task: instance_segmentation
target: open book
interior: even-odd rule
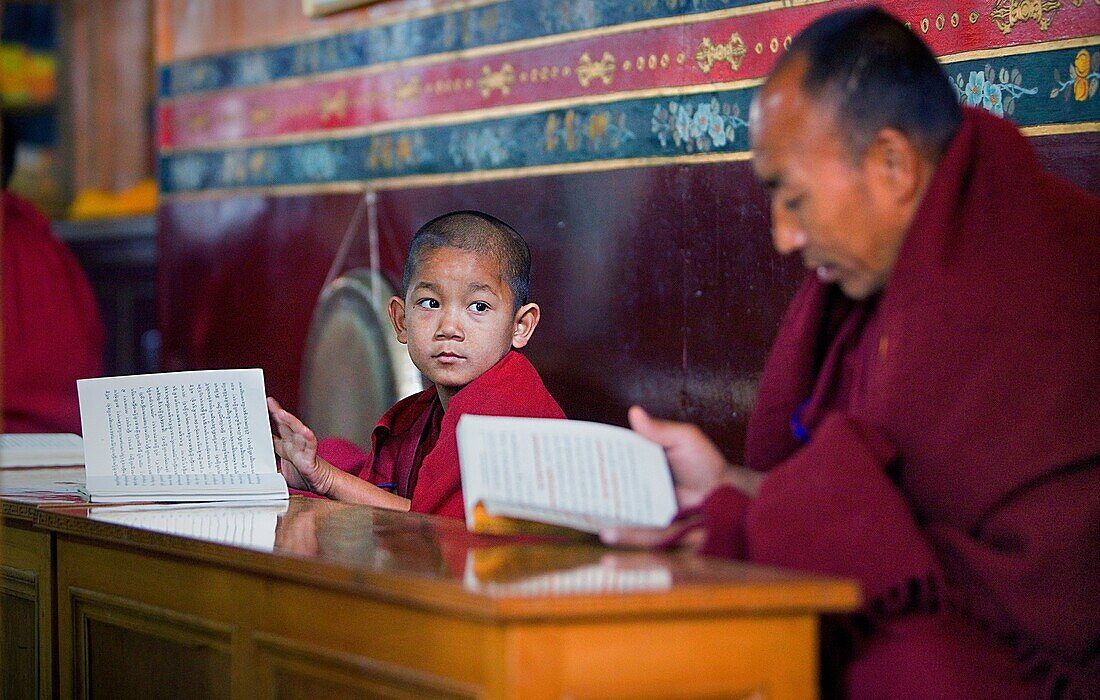
[[[30,434],[4,433],[0,435],[0,468],[9,467],[67,466],[84,464],[83,442],[79,435],[68,433],[52,433]]]
[[[552,524],[589,532],[615,526],[666,527],[678,511],[670,471],[662,448],[632,431],[605,424],[567,420],[464,415],[458,423],[457,434],[467,528],[475,532],[501,531],[495,518],[502,517]]]
[[[86,480],[85,493],[92,502],[265,500],[289,498],[286,482],[276,469],[261,369],[235,369],[184,372],[89,379],[77,381],[85,452]]]

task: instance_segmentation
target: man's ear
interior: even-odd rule
[[[405,304],[404,300],[397,296],[391,296],[388,307],[389,317],[398,341],[403,344],[407,344],[408,340],[405,312]]]
[[[529,341],[532,336],[540,318],[540,309],[538,305],[534,303],[529,303],[517,310],[514,317],[514,330],[512,338],[512,347],[518,349],[524,347]]]
[[[865,153],[864,162],[872,186],[888,205],[904,209],[915,207],[922,196],[928,173],[928,167],[916,143],[896,129],[884,128],[877,133]]]

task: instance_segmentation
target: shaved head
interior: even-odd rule
[[[407,294],[409,284],[425,257],[432,252],[440,249],[451,248],[472,252],[493,258],[499,267],[501,277],[510,287],[513,297],[513,312],[527,303],[531,261],[529,247],[520,234],[507,224],[493,216],[479,211],[467,210],[445,214],[426,223],[418,230],[412,239],[402,278],[402,297]]]

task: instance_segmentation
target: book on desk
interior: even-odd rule
[[[71,466],[84,464],[84,451],[83,442],[80,436],[72,433],[0,433],[0,468],[22,468],[51,466]]]
[[[84,442],[86,481],[83,491],[91,502],[124,502],[147,501],[169,502],[270,500],[288,498],[287,484],[276,467],[267,413],[263,374],[258,368],[165,373],[89,379],[77,381]]]

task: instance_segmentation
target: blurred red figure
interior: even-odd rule
[[[81,432],[75,380],[100,375],[103,369],[104,330],[96,302],[88,282],[73,254],[52,234],[48,219],[30,203],[4,190],[3,196],[2,265],[3,345],[3,431],[8,432]]]

